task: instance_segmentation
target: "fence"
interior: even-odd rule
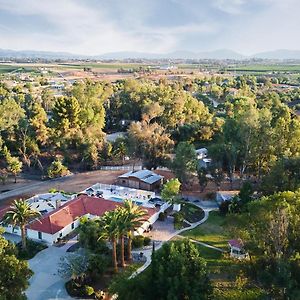
[[[142,165],[135,165],[134,167],[131,165],[126,165],[124,166],[100,166],[100,170],[105,170],[118,171],[116,170],[132,171],[134,169],[136,171],[144,169]],[[169,171],[171,170],[165,167],[158,167],[157,170]]]

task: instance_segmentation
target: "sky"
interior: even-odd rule
[[[35,50],[68,52],[76,54],[95,55],[112,52],[127,51],[154,53],[165,53],[184,50],[195,52],[200,52],[221,49],[230,49],[246,55],[250,55],[259,52],[280,49],[300,50],[299,30],[300,26],[300,0],[0,0],[0,48],[18,50]]]

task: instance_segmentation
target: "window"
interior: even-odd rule
[[[38,239],[40,239],[41,241],[42,237],[42,232],[38,232]]]
[[[71,225],[71,229],[74,229],[75,226],[73,222]]]

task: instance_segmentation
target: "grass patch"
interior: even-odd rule
[[[201,256],[202,257],[206,259],[209,264],[209,261],[220,260],[223,258],[223,253],[220,251],[215,250],[204,246],[199,244],[196,244],[198,249],[199,249]]]
[[[226,217],[222,216],[217,212],[210,212],[208,219],[205,223],[200,225],[195,228],[185,232],[182,235],[193,239],[199,241],[203,242],[216,247],[228,250],[228,241],[229,237],[227,235],[225,225],[226,221]]]

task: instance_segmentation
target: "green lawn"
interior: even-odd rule
[[[193,229],[184,232],[182,235],[193,239],[199,241],[203,242],[216,247],[228,250],[228,240],[231,238],[227,234],[226,230],[224,227],[226,221],[226,217],[220,216],[219,212],[210,212],[208,220],[205,223],[200,225]]]

